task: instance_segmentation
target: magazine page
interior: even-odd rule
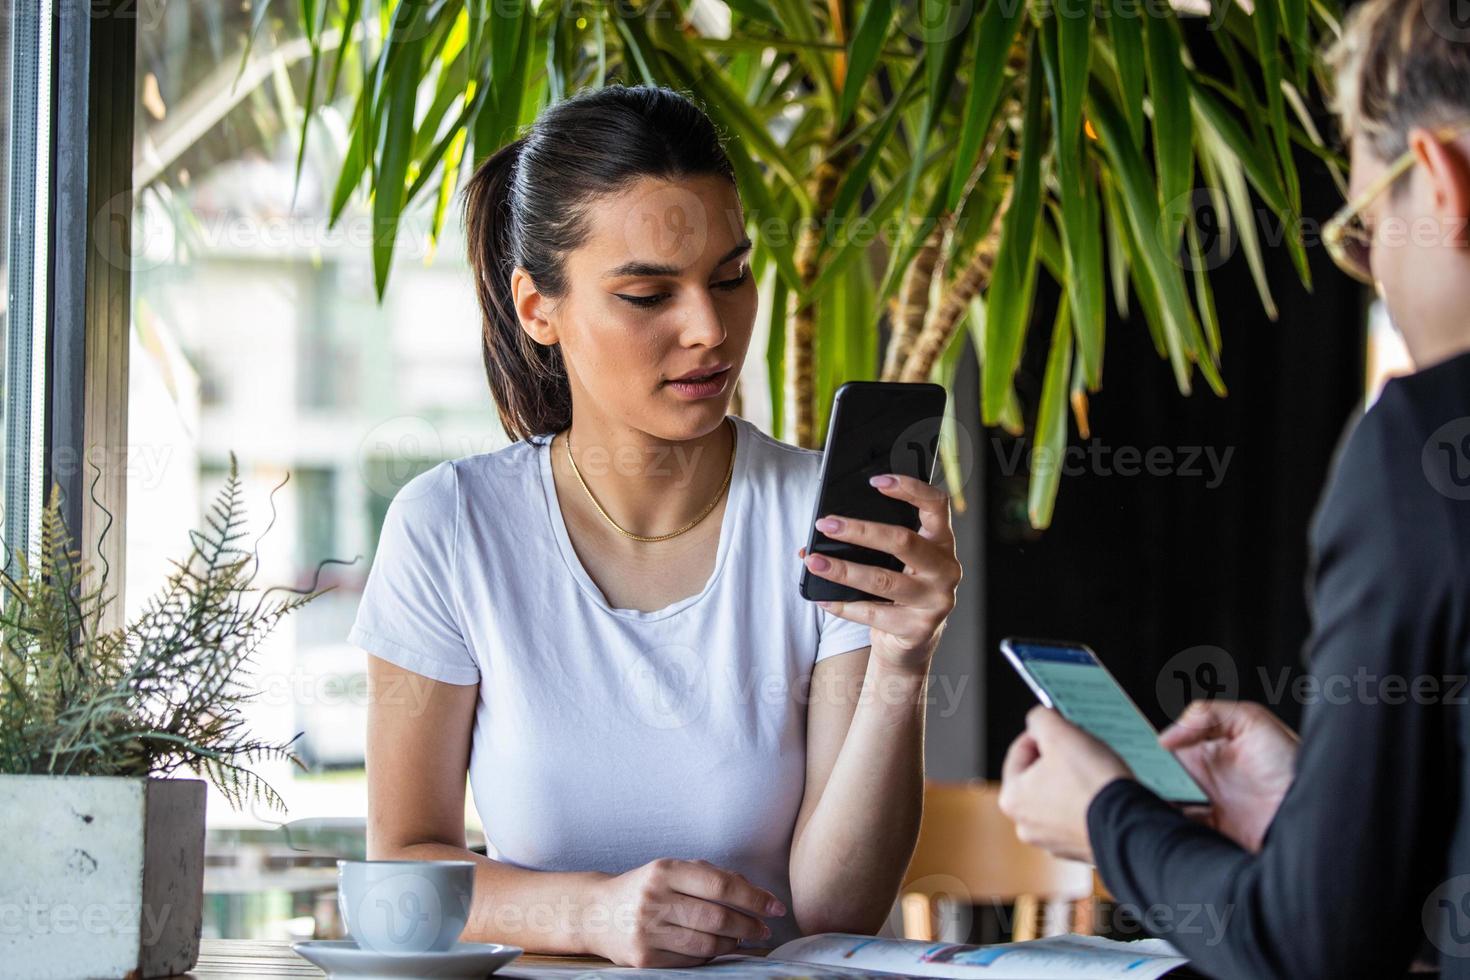
[[[825,966],[744,954],[726,954],[694,968],[671,968],[645,969],[630,967],[595,967],[564,965],[525,965],[512,960],[494,975],[519,980],[588,980],[592,978],[615,977],[619,980],[709,980],[713,977],[723,980],[865,980],[900,980],[892,974],[870,969],[838,966]]]
[[[1186,964],[1187,959],[1165,941],[1154,939],[1123,942],[1073,934],[1016,943],[978,945],[920,941],[827,932],[790,941],[769,954],[770,959],[833,967],[849,967],[913,977],[982,978],[989,980],[1070,980],[1074,978],[1128,978],[1152,980]]]
[[[1163,940],[1120,942],[1090,936],[1068,935],[1024,942],[981,946],[884,938],[851,934],[829,933],[795,939],[763,956],[730,953],[693,968],[588,967],[584,964],[533,965],[512,961],[497,971],[497,976],[525,980],[586,980],[612,976],[622,980],[829,980],[893,980],[926,977],[957,978],[975,977],[990,980],[1062,980],[1127,977],[1133,980],[1154,979],[1188,962]]]

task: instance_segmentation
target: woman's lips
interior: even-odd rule
[[[728,382],[731,368],[725,368],[704,378],[687,380],[669,380],[665,382],[666,386],[682,397],[692,399],[700,399],[713,397],[723,393]]]

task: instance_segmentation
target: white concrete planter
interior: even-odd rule
[[[202,917],[206,785],[202,780],[74,776],[0,775],[0,974],[37,980],[165,977],[191,969],[197,963]]]

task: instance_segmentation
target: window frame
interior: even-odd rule
[[[131,265],[136,34],[139,5],[123,0],[87,3],[62,2],[52,16],[55,29],[50,198],[49,301],[46,333],[44,450],[40,486],[61,488],[63,516],[76,539],[74,546],[105,580],[112,601],[103,613],[102,630],[123,624],[125,569],[129,342],[131,331]]]
[[[54,48],[50,0],[15,6],[4,34],[9,127],[5,142],[7,292],[10,298],[4,327],[4,403],[3,516],[4,566],[8,574],[19,575],[15,554],[22,551],[29,566],[36,562],[40,507],[41,410],[45,395],[44,359],[36,344],[48,314],[49,297],[47,217],[49,209],[51,130],[51,55]]]

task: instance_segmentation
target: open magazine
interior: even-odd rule
[[[1123,978],[1151,980],[1184,966],[1188,961],[1165,941],[1154,939],[1123,942],[1073,934],[1015,943],[976,945],[888,938],[839,933],[826,933],[793,939],[764,956],[729,954],[694,968],[678,969],[523,965],[514,960],[497,971],[499,976],[529,980],[564,980],[568,977],[616,976],[623,980],[668,980],[672,978],[760,978],[764,980],[845,980],[862,977],[890,980],[895,977],[927,977],[986,980],[1086,980],[1093,978]]]

